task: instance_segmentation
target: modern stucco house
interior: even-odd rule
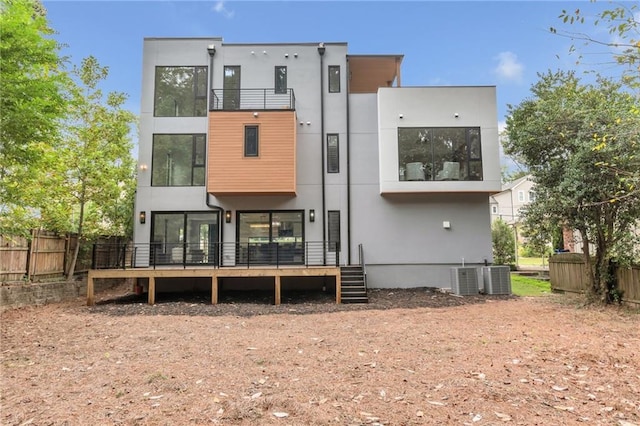
[[[210,265],[216,268],[259,265],[358,264],[364,259],[369,287],[449,287],[451,266],[478,266],[492,263],[489,196],[501,190],[495,87],[401,87],[401,54],[351,55],[346,43],[233,44],[218,38],[146,38],[144,42],[135,236],[136,266],[181,265]]]

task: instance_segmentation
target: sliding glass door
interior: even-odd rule
[[[219,212],[153,212],[152,217],[152,224],[153,230],[151,243],[152,263],[157,264],[218,264],[219,218]]]
[[[304,211],[299,211],[273,211],[251,212],[238,212],[237,226],[238,258],[239,263],[264,264],[304,264]]]

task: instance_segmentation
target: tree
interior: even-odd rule
[[[555,228],[563,226],[578,230],[584,242],[584,259],[588,268],[591,294],[604,303],[611,301],[612,280],[609,265],[612,261],[629,262],[631,249],[629,238],[640,217],[640,193],[638,187],[637,172],[640,168],[640,110],[637,99],[622,88],[621,83],[599,77],[596,84],[583,85],[572,71],[540,74],[540,80],[532,86],[533,97],[516,106],[508,105],[507,131],[509,135],[505,150],[523,161],[528,168],[536,185],[536,199],[524,211],[524,219],[549,237]],[[593,261],[589,252],[591,246],[594,251]]]
[[[625,4],[623,3],[613,8],[603,10],[592,17],[579,8],[574,11],[562,10],[559,17],[565,24],[574,25],[581,25],[592,22],[595,30],[598,26],[603,25],[607,27],[608,33],[612,38],[606,39],[596,32],[597,36],[588,33],[560,30],[554,27],[550,28],[551,33],[583,42],[583,46],[580,50],[573,44],[570,49],[570,53],[578,53],[577,64],[583,63],[585,55],[598,54],[602,52],[590,52],[588,48],[596,46],[609,49],[606,53],[612,56],[613,63],[622,67],[622,81],[626,84],[636,87],[640,86],[640,22],[637,17],[639,9],[638,4],[632,3]],[[609,63],[600,65],[611,65]]]
[[[0,0],[0,75],[1,79],[0,92],[0,231],[12,233],[24,233],[30,229],[37,214],[37,202],[40,195],[38,190],[49,161],[59,129],[59,124],[67,109],[66,88],[70,82],[64,71],[63,60],[59,55],[59,45],[47,37],[54,32],[48,25],[43,7],[39,2],[26,0]]]
[[[122,108],[126,98],[124,93],[112,92],[105,97],[98,84],[108,76],[108,67],[102,67],[94,57],[90,56],[82,61],[80,67],[75,67],[73,73],[81,83],[73,89],[69,116],[65,124],[63,136],[57,150],[58,164],[51,176],[55,197],[61,204],[42,206],[43,216],[53,222],[67,218],[76,219],[70,224],[80,237],[104,233],[108,229],[111,235],[120,234],[125,235],[131,227],[133,193],[135,186],[135,164],[131,154],[132,144],[129,135],[135,116]],[[68,275],[73,276],[79,245],[77,245]]]
[[[497,219],[492,224],[492,234],[494,264],[511,265],[515,264],[515,239],[513,231],[506,222],[501,219]]]

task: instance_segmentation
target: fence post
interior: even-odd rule
[[[96,266],[96,255],[97,247],[96,249],[97,243],[94,243],[92,246],[92,262],[91,269],[97,269]],[[66,262],[65,263],[66,265]]]

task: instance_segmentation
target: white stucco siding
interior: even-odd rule
[[[402,88],[380,88],[378,92],[378,121],[380,164],[380,193],[451,192],[497,192],[501,190],[500,175],[498,129],[495,87],[404,87]],[[398,127],[480,127],[483,168],[483,179],[479,181],[399,181],[398,172]]]

